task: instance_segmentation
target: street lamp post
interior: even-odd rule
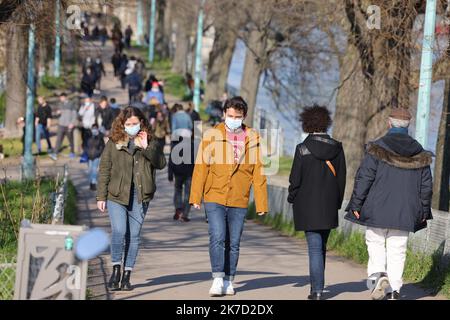
[[[424,30],[421,63],[417,110],[416,119],[416,138],[423,146],[425,148],[427,147],[430,106],[430,99],[432,76],[432,63],[435,27],[436,11],[436,0],[427,0],[424,25]]]
[[[56,77],[60,77],[60,72],[61,56],[60,52],[61,46],[60,23],[60,4],[61,6],[60,0],[56,0],[55,17],[55,22],[56,36],[55,43],[54,64],[54,76]]]
[[[200,82],[202,67],[202,57],[201,53],[202,49],[203,25],[204,15],[204,8],[205,0],[201,0],[200,8],[198,17],[197,34],[195,62],[195,69],[194,88],[194,92],[193,101],[195,108],[197,112],[199,111],[200,99]]]
[[[156,6],[156,0],[151,0],[151,6],[150,21],[149,26],[150,24],[149,37],[149,54],[148,59],[151,64],[154,60],[154,53],[155,47],[154,49],[155,43],[155,26]]]
[[[29,28],[28,61],[27,88],[26,112],[25,145],[24,159],[23,166],[23,174],[26,179],[34,179],[34,158],[32,154],[32,150],[34,121],[34,110],[35,88],[35,26],[31,24]]]
[[[142,40],[143,36],[143,7],[142,0],[138,0],[137,17],[137,30],[136,34],[137,38],[137,43],[138,45],[142,45],[143,44]]]

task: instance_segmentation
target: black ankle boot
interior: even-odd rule
[[[121,266],[119,265],[114,265],[113,267],[113,271],[108,284],[108,288],[116,290],[120,288],[119,287],[121,276]]]
[[[129,270],[124,270],[124,271],[121,283],[121,290],[128,291],[132,290],[131,284],[130,281],[131,271]]]
[[[323,300],[322,294],[317,292],[312,292],[314,293],[311,293],[308,297],[309,300]]]

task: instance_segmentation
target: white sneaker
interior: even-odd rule
[[[387,274],[383,273],[381,273],[379,277],[375,280],[374,287],[371,293],[371,298],[374,300],[380,300],[384,299],[386,290],[390,285],[389,280]]]
[[[224,282],[223,293],[226,295],[235,295],[235,290],[234,290],[232,282],[228,280],[225,280]]]
[[[214,278],[213,283],[209,291],[209,295],[212,297],[221,296],[223,295],[223,289],[224,285],[223,278]]]

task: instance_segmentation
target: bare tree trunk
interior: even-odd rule
[[[167,0],[157,1],[157,15],[156,38],[155,51],[159,57],[164,58],[170,58],[170,52],[171,28],[171,6],[167,4]]]
[[[189,37],[185,29],[182,25],[178,25],[177,28],[178,32],[177,32],[174,58],[172,68],[172,72],[180,74],[185,74],[187,70],[187,59],[189,52],[190,48],[189,43]]]
[[[207,102],[219,98],[226,88],[229,70],[235,47],[237,38],[237,34],[236,33],[225,28],[216,28],[215,31],[213,46],[209,56],[207,78],[207,83],[205,93],[205,101]]]
[[[266,52],[267,39],[259,30],[251,30],[249,37],[246,52],[243,75],[241,80],[240,95],[244,98],[248,105],[248,111],[245,123],[246,122],[251,127],[253,126],[254,118],[254,114],[259,86],[259,80],[263,70],[263,67],[260,61],[261,57],[264,57]]]
[[[359,54],[354,46],[349,46],[343,58],[340,67],[340,79],[341,86],[338,91],[336,103],[336,109],[334,118],[333,137],[342,142],[346,156],[347,174],[347,184],[345,196],[346,200],[350,197],[353,187],[353,178],[358,168],[364,152],[364,147],[366,131],[366,127],[364,126],[366,110],[364,106],[371,102],[369,85],[361,71],[361,64],[359,60]]]
[[[8,32],[7,63],[6,105],[5,124],[5,137],[20,137],[22,134],[21,130],[15,125],[18,118],[25,115],[26,103],[26,89],[27,67],[27,58],[28,36],[27,28],[20,25],[13,25]]]
[[[444,99],[441,118],[439,127],[438,138],[436,149],[436,156],[434,172],[434,178],[432,207],[439,210],[449,211],[450,199],[449,189],[450,179],[450,79],[446,79],[445,84]]]

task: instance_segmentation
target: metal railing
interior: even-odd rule
[[[56,192],[52,193],[53,207],[52,220],[52,224],[64,224],[64,211],[65,203],[67,196],[68,169],[67,164],[65,164],[64,169],[63,178],[61,183]]]
[[[10,257],[4,256],[0,256],[0,300],[12,300],[13,296],[15,280],[16,266],[16,256]]]

